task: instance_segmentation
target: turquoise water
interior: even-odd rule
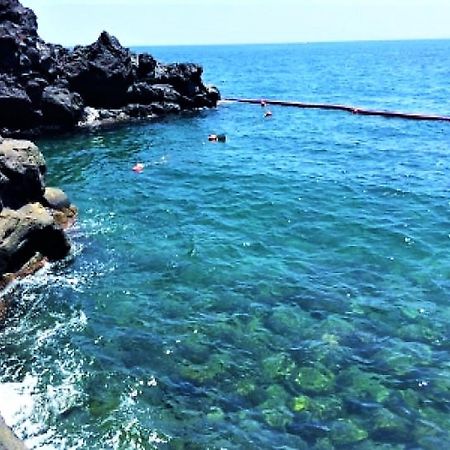
[[[403,121],[339,113],[272,107],[273,117],[265,120],[260,106],[225,103],[216,110],[38,142],[49,165],[49,183],[63,187],[80,209],[80,218],[70,234],[75,248],[70,258],[14,286],[8,294],[17,305],[17,313],[0,337],[1,361],[0,409],[32,447],[54,449],[440,449],[450,442],[450,269],[449,124]],[[399,43],[326,44],[289,46],[187,47],[151,49],[156,57],[168,60],[195,60],[204,64],[206,80],[217,82],[224,95],[335,102],[435,113],[450,113],[450,41]],[[208,133],[223,133],[229,137],[226,144],[207,142]],[[142,175],[130,170],[137,161],[146,164]]]

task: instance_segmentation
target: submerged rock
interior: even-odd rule
[[[350,420],[338,419],[333,425],[331,429],[331,439],[334,444],[340,446],[349,446],[356,443],[364,440],[368,438],[368,432],[364,429],[359,426],[354,422]]]
[[[333,373],[324,367],[301,367],[296,375],[295,382],[303,391],[312,393],[316,394],[325,393],[329,391],[334,387],[335,377]]]

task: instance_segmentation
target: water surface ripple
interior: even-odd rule
[[[273,118],[264,120],[260,106],[227,103],[212,111],[39,142],[49,164],[50,184],[63,186],[80,209],[79,223],[70,232],[75,252],[70,258],[18,284],[7,293],[19,308],[0,338],[0,410],[15,423],[15,428],[34,449],[356,449],[361,450],[442,449],[450,439],[450,237],[448,124],[406,121],[273,107]],[[221,81],[224,94],[276,97],[317,100],[316,94],[330,93],[320,101],[342,100],[367,106],[395,106],[428,112],[448,112],[448,74],[440,66],[450,67],[448,42],[160,49],[158,57],[197,59],[211,70],[206,75]],[[210,132],[226,132],[227,144],[208,143]],[[146,164],[143,174],[130,170],[137,161]],[[392,67],[392,54],[398,54],[397,67]],[[266,71],[250,71],[251,64]]]

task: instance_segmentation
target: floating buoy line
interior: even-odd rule
[[[312,103],[277,100],[236,98],[226,98],[225,101],[254,104],[258,104],[262,106],[273,105],[285,106],[309,109],[336,110],[345,111],[354,114],[361,115],[380,116],[390,118],[397,118],[411,120],[436,121],[443,121],[450,122],[450,116],[446,116],[430,114],[410,113],[391,111],[368,109],[358,107],[335,104]]]

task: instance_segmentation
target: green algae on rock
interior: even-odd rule
[[[350,445],[364,440],[368,438],[369,434],[366,430],[362,428],[350,419],[339,419],[333,423],[330,434],[332,442],[337,445],[342,446]]]
[[[314,393],[314,394],[327,393],[333,389],[335,380],[335,375],[330,371],[324,367],[317,366],[319,367],[301,367],[298,371],[295,377],[295,383],[299,386],[302,391]]]

